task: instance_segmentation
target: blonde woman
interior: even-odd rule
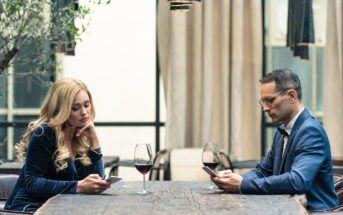
[[[16,148],[18,158],[25,158],[25,163],[17,183],[5,205],[5,209],[19,211],[35,211],[49,198],[60,193],[100,193],[110,187],[110,182],[103,180],[105,176],[100,145],[93,122],[95,115],[94,107],[91,95],[85,84],[79,80],[73,79],[64,80],[58,81],[52,85],[43,103],[39,119],[30,123],[22,139]]]

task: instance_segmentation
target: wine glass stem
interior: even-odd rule
[[[143,187],[144,187],[143,191],[147,190],[146,189],[145,182],[145,175],[143,175]]]

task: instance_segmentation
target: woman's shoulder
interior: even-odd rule
[[[49,124],[44,123],[42,124],[37,126],[34,130],[30,138],[28,145],[28,151],[32,150],[36,151],[42,148],[42,147],[47,151],[52,154],[55,151],[56,147],[56,141],[55,134],[52,128],[47,125]]]
[[[33,133],[38,134],[39,134],[46,131],[47,132],[53,132],[52,128],[50,127],[49,126],[47,123],[43,123],[39,125],[38,125],[36,129],[35,129]]]
[[[46,136],[50,137],[50,138],[54,139],[55,135],[53,130],[47,123],[43,123],[40,125],[34,130],[33,135],[37,137]]]

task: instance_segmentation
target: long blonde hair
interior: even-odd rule
[[[82,81],[75,79],[65,79],[56,82],[51,86],[42,105],[39,119],[36,120],[29,123],[28,127],[20,142],[16,146],[16,155],[20,160],[24,160],[25,155],[29,142],[30,137],[35,130],[44,123],[47,123],[49,127],[53,129],[56,139],[56,147],[57,149],[54,154],[55,158],[54,164],[56,168],[57,172],[67,168],[68,165],[66,159],[71,156],[64,140],[64,131],[62,130],[62,126],[69,118],[74,98],[81,90],[87,93],[90,99],[91,111],[90,116],[91,120],[94,120],[95,114],[94,106],[91,94],[86,86]],[[91,163],[88,153],[90,146],[88,138],[83,136],[72,139],[72,148],[79,156],[80,163],[85,166],[89,166]]]

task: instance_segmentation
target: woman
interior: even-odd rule
[[[18,159],[26,157],[24,165],[17,183],[5,205],[5,209],[9,210],[24,211],[35,211],[49,198],[60,193],[100,193],[110,187],[110,182],[104,181],[105,176],[100,145],[94,126],[93,122],[95,115],[94,107],[91,95],[85,84],[79,80],[72,79],[58,81],[52,85],[43,103],[39,119],[30,123],[20,143],[16,147]]]

